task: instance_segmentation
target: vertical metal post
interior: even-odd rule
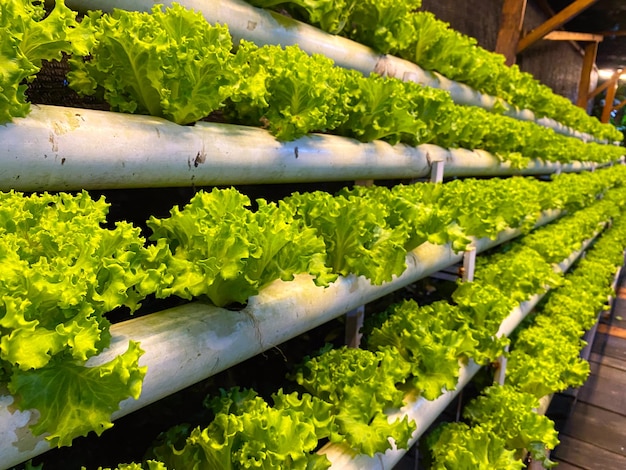
[[[433,183],[441,183],[443,180],[444,172],[444,168],[445,162],[442,160],[435,160],[431,162],[431,176],[430,181]]]
[[[346,313],[345,320],[346,318],[345,327],[345,344],[349,347],[358,348],[360,344],[362,335],[359,330],[363,327],[364,315],[364,305],[357,308]]]
[[[556,168],[554,174],[556,175],[560,175],[562,172],[562,166],[563,166],[561,162],[558,162],[556,166]]]
[[[476,258],[476,250],[475,246],[469,246],[465,252],[463,257],[462,278],[463,282],[471,282],[474,278]]]
[[[494,379],[494,383],[496,383],[500,385],[504,385],[506,373],[507,358],[504,354],[497,359],[498,365]],[[505,353],[509,351],[508,344],[505,349]]]

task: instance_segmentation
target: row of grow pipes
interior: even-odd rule
[[[231,311],[198,301],[116,324],[111,327],[112,340],[109,349],[88,361],[87,366],[94,366],[111,360],[125,351],[129,340],[139,341],[145,352],[139,364],[148,368],[139,400],[128,399],[122,402],[119,410],[112,417],[116,419],[218,373],[356,308],[457,263],[464,259],[464,253],[455,253],[450,247],[425,243],[407,255],[407,271],[390,282],[377,287],[362,277],[350,276],[341,278],[326,288],[316,287],[309,276],[301,275],[291,282],[276,281],[249,299],[248,305],[241,311]],[[0,396],[0,464],[3,470],[47,451],[50,447],[41,436],[33,436],[27,427],[39,417],[33,412],[9,411],[14,398],[7,394]],[[479,367],[472,363],[463,368],[458,388],[431,402],[421,399],[406,411],[419,425],[413,440],[419,436],[474,375]],[[324,450],[336,468],[377,468],[379,460],[396,462],[403,454],[400,450],[371,459],[348,452],[340,446],[330,446]],[[502,323],[498,335],[509,335],[541,297],[537,296],[521,305]],[[473,240],[472,250],[479,253],[519,236],[520,231],[511,229],[501,233],[496,240],[485,238]],[[561,211],[551,211],[542,217],[536,226],[551,222],[561,215]],[[578,251],[554,269],[565,271],[579,255]],[[345,462],[347,454],[351,456],[349,462]]]
[[[29,116],[0,127],[0,188],[28,191],[44,190],[105,189],[243,184],[254,184],[385,179],[410,179],[427,178],[433,173],[435,180],[455,176],[536,175],[593,170],[598,164],[578,162],[563,164],[535,160],[523,169],[516,169],[483,150],[445,149],[428,143],[415,147],[400,144],[392,145],[382,141],[361,143],[353,139],[330,135],[314,134],[289,142],[280,143],[267,131],[259,128],[203,122],[190,126],[181,126],[160,118],[84,109],[39,105],[33,105]]]
[[[587,361],[589,360],[602,314],[606,310],[600,310],[597,315],[596,320],[592,328],[585,332],[582,338],[585,344],[580,353],[580,357]],[[553,393],[540,398],[540,405],[537,410],[537,414],[545,415],[553,398]],[[615,292],[622,270],[622,266],[615,272],[610,291]],[[579,388],[565,390],[563,393],[574,397],[574,404],[577,403]],[[529,466],[529,470],[542,470],[544,467],[538,462],[532,461]],[[613,310],[614,296],[610,294],[607,298],[607,304],[609,311]],[[624,262],[626,260],[623,255]]]
[[[409,402],[400,409],[388,415],[390,421],[401,419],[405,416],[416,422],[416,429],[409,440],[408,448],[414,446],[422,435],[442,412],[446,409],[480,369],[479,365],[471,360],[467,364],[461,366],[459,378],[455,390],[447,391],[435,400],[431,401],[421,398]],[[407,450],[394,448],[382,454],[377,454],[373,457],[360,454],[356,455],[346,446],[339,444],[328,444],[319,451],[327,456],[332,463],[331,469],[354,470],[387,470],[393,468],[405,454]],[[547,293],[548,287],[544,293],[536,294],[516,307],[502,323],[496,335],[498,337],[509,336]],[[565,273],[585,251],[592,242],[602,231],[598,231],[591,239],[583,241],[581,248],[553,267],[556,272]],[[502,362],[495,380],[502,385],[506,372],[506,362]],[[537,470],[543,467],[533,467]]]
[[[323,32],[317,28],[270,11],[254,7],[242,0],[166,0],[160,3],[167,6],[175,3],[200,12],[209,23],[227,24],[236,44],[242,38],[260,46],[279,44],[283,46],[296,45],[309,54],[321,54],[333,60],[338,66],[359,71],[366,75],[374,72],[380,75],[393,77],[448,91],[455,103],[493,109],[497,104],[505,107],[507,115],[520,120],[531,121],[554,130],[558,133],[579,138],[585,141],[597,141],[601,143],[609,143],[597,139],[593,136],[570,128],[552,119],[546,117],[538,119],[531,110],[520,110],[509,105],[499,98],[480,93],[466,85],[449,79],[435,72],[430,72],[409,61],[390,55],[385,55],[375,52],[371,48],[342,37]],[[152,0],[67,0],[66,5],[79,11],[84,11],[97,9],[107,12],[117,9],[149,12],[156,3]]]
[[[203,123],[181,127],[158,118],[79,109],[35,105],[30,115],[0,128],[0,188],[28,190],[60,190],[286,182],[429,177],[438,182],[444,176],[544,174],[595,169],[595,164],[575,163],[566,165],[535,162],[523,170],[515,170],[484,151],[447,150],[431,145],[412,147],[375,142],[367,144],[336,136],[313,135],[288,143],[279,143],[264,130],[237,126]],[[300,276],[287,287],[279,280],[252,298],[244,311],[234,312],[197,302],[114,325],[111,348],[88,364],[103,363],[124,351],[129,339],[140,341],[146,352],[140,363],[149,367],[140,399],[124,401],[114,419],[131,412],[212,375],[384,295],[460,261],[463,256],[447,247],[426,244],[407,255],[408,270],[392,282],[374,287],[365,278],[344,277],[326,289],[316,288],[308,277]],[[256,36],[246,38],[258,43],[296,43],[309,52],[320,52],[334,59],[337,63],[369,73],[373,70],[390,74],[433,82],[435,76],[422,71],[413,64],[395,58],[383,57],[352,41],[322,33],[308,25],[285,27],[270,14],[236,1],[185,0],[178,3],[202,11],[209,21],[228,23],[235,38],[250,30]],[[0,466],[4,469],[47,451],[47,442],[29,433],[28,424],[37,419],[36,412],[9,411],[14,397],[0,394]],[[445,83],[459,103],[493,106],[494,99],[440,77],[436,83]],[[83,8],[105,8],[150,9],[153,2],[120,0],[108,2],[68,0],[68,5]],[[439,400],[414,405],[422,420],[435,418],[457,392],[451,392]],[[510,229],[495,240],[481,239],[473,243],[479,253],[520,234]],[[459,389],[475,374],[475,364],[462,370]],[[511,315],[512,329],[530,303]],[[548,223],[560,214],[555,211],[544,215],[538,225]],[[343,467],[340,450],[333,467]],[[532,119],[531,113],[521,112],[518,117]],[[360,462],[356,468],[369,468]]]

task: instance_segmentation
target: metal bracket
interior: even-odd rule
[[[372,179],[365,179],[361,180],[355,180],[354,186],[361,186],[370,187],[374,185],[374,180]]]
[[[349,347],[358,348],[360,344],[362,335],[360,331],[363,325],[364,317],[364,305],[350,311],[345,314],[345,344]]]
[[[562,172],[563,164],[561,162],[557,162],[556,167],[554,174],[556,175],[560,175]]]
[[[494,378],[494,382],[500,385],[504,385],[506,374],[506,368],[508,360],[505,355],[502,355],[496,360],[497,366],[496,372]],[[505,348],[505,352],[509,352],[509,347],[508,344]]]
[[[435,273],[431,274],[430,277],[443,280],[453,281],[453,282],[460,278],[465,282],[470,282],[474,279],[476,256],[476,250],[474,246],[469,246],[464,253],[462,263],[458,263]]]
[[[443,182],[444,171],[445,163],[443,160],[433,160],[431,163],[431,172],[430,181],[433,183],[439,183]]]
[[[476,247],[472,245],[465,250],[463,258],[463,264],[462,268],[461,277],[464,282],[470,282],[474,280],[475,269],[476,261]]]

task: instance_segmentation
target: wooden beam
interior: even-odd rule
[[[592,91],[588,96],[588,99],[591,99],[598,95],[608,88],[611,84],[611,80],[609,79],[608,79],[599,86]]]
[[[516,53],[521,33],[527,4],[527,0],[504,0],[502,11],[495,52],[505,55],[507,65],[513,65],[516,60]]]
[[[609,80],[609,85],[607,88],[607,93],[605,99],[605,103],[602,114],[601,119],[601,123],[608,123],[610,119],[611,113],[613,109],[613,103],[615,96],[619,83],[619,79],[624,69],[617,69],[613,75]]]
[[[570,41],[595,42],[600,42],[604,40],[604,36],[596,34],[578,32],[560,31],[552,31],[542,38],[545,40],[566,41]]]
[[[598,49],[598,42],[590,42],[585,48],[581,73],[579,82],[577,104],[580,107],[586,110],[588,105],[590,90],[591,75],[596,58]]]
[[[517,51],[519,53],[526,49],[552,31],[560,27],[565,23],[598,1],[599,0],[576,0],[565,8],[523,37],[519,40]]]
[[[602,36],[605,37],[613,36],[618,37],[626,36],[626,30],[616,30],[614,31],[602,31],[594,33]]]
[[[550,6],[546,0],[535,0],[536,5],[540,8],[543,13],[549,18],[556,15],[556,13]],[[584,55],[584,49],[575,41],[569,41],[570,45],[582,56]]]
[[[623,100],[617,105],[612,108],[616,111],[626,106],[626,100]]]

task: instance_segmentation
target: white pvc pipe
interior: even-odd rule
[[[160,118],[111,112],[49,106],[34,106],[29,116],[0,127],[0,189],[33,190],[56,190],[148,187],[330,181],[365,179],[418,178],[430,174],[428,155],[419,148],[376,141],[365,144],[352,139],[329,135],[313,134],[291,142],[279,142],[265,130],[260,128],[201,122],[191,126],[181,126]]]
[[[573,162],[565,164],[557,162],[550,162],[538,160],[533,160],[528,164],[526,168],[518,169],[512,167],[510,163],[506,162],[501,162],[498,157],[483,150],[478,149],[474,150],[470,150],[459,148],[454,149],[448,149],[445,158],[444,174],[447,176],[457,176],[461,177],[482,176],[527,175],[544,175],[562,172],[579,172],[594,169],[594,163],[590,162]],[[427,149],[423,144],[420,148]]]
[[[120,410],[113,414],[114,420],[226,369],[360,306],[461,261],[463,253],[454,253],[450,247],[425,243],[406,255],[407,268],[403,274],[380,286],[373,285],[363,277],[349,276],[340,278],[326,288],[316,287],[308,275],[300,275],[290,282],[276,281],[248,300],[248,305],[242,311],[231,311],[201,302],[195,302],[116,324],[111,327],[112,340],[109,348],[98,356],[88,361],[88,366],[94,366],[111,360],[126,351],[130,339],[140,342],[145,353],[140,360],[140,365],[148,367],[139,400],[127,399],[120,404]],[[35,411],[15,412],[0,406],[0,469],[5,469],[31,458],[48,450],[48,444],[40,437],[31,434],[26,423],[36,420]],[[496,240],[485,238],[473,241],[478,253],[517,237],[521,231],[511,229],[502,232]],[[546,224],[561,215],[561,211],[549,211],[538,221],[537,226]],[[12,402],[13,398],[0,394],[0,404]]]
[[[0,127],[0,190],[10,189],[27,191],[186,186],[332,181],[371,179],[423,178],[429,175],[434,161],[444,161],[444,176],[476,176],[549,174],[559,171],[582,171],[593,166],[589,163],[562,164],[533,161],[525,169],[519,170],[482,150],[446,149],[428,144],[413,147],[401,144],[391,145],[382,141],[367,143],[332,135],[314,134],[289,142],[279,142],[264,129],[226,124],[199,122],[192,126],[181,126],[160,118],[111,112],[41,105],[33,107],[30,115]]]
[[[368,47],[343,37],[326,33],[312,26],[270,11],[257,8],[240,0],[165,0],[159,3],[166,5],[177,3],[200,12],[211,23],[227,24],[236,44],[243,38],[258,45],[279,44],[283,46],[296,45],[309,54],[321,54],[328,57],[341,67],[357,70],[366,75],[373,72],[402,79],[409,79],[425,85],[449,91],[453,100],[458,104],[477,106],[492,110],[498,101],[503,104],[507,110],[506,114],[517,119],[533,121],[540,125],[554,129],[558,133],[588,140],[600,141],[593,136],[576,131],[548,118],[536,119],[530,110],[520,110],[505,103],[500,99],[480,93],[466,85],[448,79],[437,73],[426,71],[414,63],[389,55],[379,54]],[[66,0],[67,6],[82,11],[97,9],[109,12],[116,8],[133,11],[150,11],[155,3],[153,0]]]
[[[453,101],[458,105],[477,106],[487,109],[493,109],[498,102],[507,107],[509,106],[502,100],[492,96],[480,93],[467,85],[451,80],[436,72],[431,72],[425,71],[426,74],[430,74],[437,80],[428,85],[438,89],[445,90],[449,92]],[[388,60],[393,63],[398,63],[399,60],[407,63],[406,68],[420,67],[415,64],[392,56],[388,56]],[[509,107],[512,116],[520,119],[523,114],[519,115]],[[425,82],[421,84],[427,85]]]

